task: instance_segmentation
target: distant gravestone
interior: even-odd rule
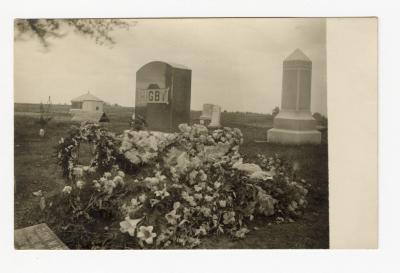
[[[65,249],[69,249],[53,232],[46,224],[42,223],[37,225],[15,230],[14,233],[14,241],[15,249],[21,250],[24,249],[45,249],[50,250]]]
[[[203,108],[202,113],[199,119],[201,124],[208,125],[210,123],[214,104],[203,104]]]
[[[310,109],[311,99],[311,84],[312,62],[301,50],[297,49],[283,61],[283,74],[282,93],[281,110],[278,115],[274,118],[274,127],[267,132],[267,141],[272,143],[293,144],[301,144],[305,143],[316,144],[321,144],[321,134],[316,128],[316,120],[312,117]]]
[[[165,132],[173,132],[178,131],[178,125],[182,123],[190,123],[190,117],[191,83],[191,70],[183,66],[158,61],[154,61],[146,64],[139,69],[136,74],[136,92],[135,113],[136,117],[140,116],[145,120],[149,130]]]
[[[43,138],[45,135],[45,131],[42,127],[39,131],[39,136]]]
[[[212,128],[216,128],[221,127],[220,118],[221,120],[221,107],[218,105],[213,105],[212,109],[211,120],[210,124],[208,126]]]

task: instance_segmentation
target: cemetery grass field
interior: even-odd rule
[[[309,206],[304,216],[295,222],[269,225],[265,220],[258,220],[254,222],[250,232],[245,239],[233,240],[226,236],[212,237],[203,240],[199,248],[216,249],[241,248],[329,248],[328,161],[327,133],[323,131],[323,144],[316,146],[312,145],[288,146],[258,142],[254,140],[266,140],[266,130],[272,127],[272,118],[267,115],[243,113],[223,113],[222,114],[222,125],[241,129],[244,135],[244,143],[241,147],[240,153],[251,159],[260,153],[269,156],[277,153],[286,158],[298,162],[300,166],[300,175],[313,186],[308,196]],[[46,128],[46,134],[44,138],[40,138],[38,133],[41,126],[36,122],[39,118],[39,105],[27,104],[15,104],[14,131],[15,207],[14,221],[16,229],[40,223],[39,216],[39,199],[31,193],[40,190],[50,195],[63,189],[64,183],[60,170],[56,163],[55,152],[54,148],[61,137],[65,136],[72,123],[67,112],[69,108],[67,105],[61,105],[53,106],[54,116]],[[104,109],[110,120],[107,127],[118,134],[129,127],[129,121],[132,114],[132,108],[115,106],[109,106]],[[192,112],[193,119],[199,116],[201,112]]]

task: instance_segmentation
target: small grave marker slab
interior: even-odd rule
[[[213,110],[213,106],[215,105],[211,104],[207,103],[208,104],[203,104],[203,108],[202,113],[199,119],[205,124],[207,123],[208,124],[211,120]]]
[[[212,109],[211,120],[210,125],[209,123],[208,127],[213,128],[217,128],[221,127],[221,122],[220,124],[221,116],[221,107],[218,105],[213,105]]]
[[[14,241],[15,249],[22,250],[32,249],[61,250],[65,250],[69,248],[54,234],[54,232],[44,223],[16,230],[14,232]]]

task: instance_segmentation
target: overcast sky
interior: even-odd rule
[[[278,19],[182,19],[158,20],[154,19],[136,20],[137,25],[129,30],[117,30],[111,33],[116,42],[112,48],[95,44],[93,40],[71,33],[64,38],[53,40],[49,50],[45,51],[36,39],[15,42],[15,102],[27,102],[38,103],[47,101],[47,97],[51,96],[53,103],[70,103],[71,99],[89,91],[106,102],[129,106],[135,106],[135,73],[142,65],[154,60],[177,63],[189,67],[192,71],[192,91],[191,108],[199,111],[204,103],[212,103],[221,105],[223,110],[270,113],[273,107],[281,105],[282,69],[282,61],[298,47],[313,61],[311,111],[326,114],[326,58],[325,19]]]

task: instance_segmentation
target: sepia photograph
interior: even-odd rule
[[[397,181],[400,122],[398,66],[400,41],[396,28],[400,20],[395,4],[389,1],[359,0],[318,1],[314,0],[249,1],[103,0],[36,1],[14,0],[1,2],[0,69],[0,100],[2,115],[0,155],[1,166],[0,215],[0,254],[3,272],[77,273],[82,272],[210,273],[277,272],[338,273],[399,272],[398,253],[400,221],[396,214],[400,185]]]
[[[327,47],[326,18],[212,18],[92,19],[88,18],[44,19],[14,19],[14,249],[282,249],[328,249],[330,245],[328,148]]]

